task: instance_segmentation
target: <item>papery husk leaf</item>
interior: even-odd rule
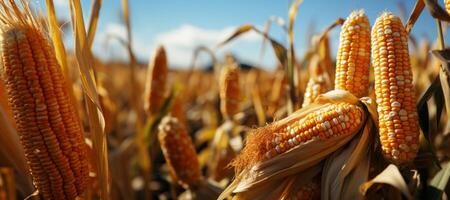
[[[287,177],[303,172],[315,166],[334,152],[349,142],[359,131],[355,131],[355,133],[344,135],[335,136],[326,140],[313,140],[303,143],[284,153],[265,161],[254,163],[248,163],[247,167],[241,170],[238,169],[238,174],[235,179],[219,198],[224,198],[233,193],[238,193],[239,196],[246,196],[250,199],[256,199],[249,194],[259,194],[265,192],[262,189],[270,188],[281,183]],[[341,90],[333,90],[319,96],[314,103],[307,106],[297,111],[286,118],[278,121],[257,131],[274,131],[293,120],[299,119],[310,113],[335,103],[345,102],[350,103],[355,105],[359,102],[357,98],[347,91]],[[364,115],[363,123],[366,119],[367,115]],[[274,190],[270,189],[269,191],[277,192]]]
[[[193,199],[217,199],[217,198],[220,194],[223,188],[222,188],[216,183],[211,180],[206,180],[202,182],[200,186],[191,191],[189,191],[193,193],[194,197]],[[184,198],[178,198],[181,200]]]
[[[374,178],[371,180],[361,185],[360,190],[363,195],[365,195],[370,188],[375,184],[387,184],[392,186],[398,190],[402,192],[403,195],[409,199],[413,199],[411,194],[406,183],[399,170],[395,165],[391,164],[386,168],[386,169]]]
[[[310,169],[298,174],[293,177],[296,177],[291,179],[291,178],[287,179],[289,182],[281,195],[279,199],[288,200],[288,199],[292,199],[292,197],[296,195],[300,188],[314,180],[315,177],[321,173],[323,166],[322,162],[314,167],[310,168]]]
[[[370,159],[370,154],[371,144],[375,141],[372,133],[374,126],[372,119],[368,117],[364,129],[360,130],[360,133],[352,139],[348,146],[342,148],[331,155],[325,162],[322,177],[321,198],[326,200],[331,199],[364,199],[357,189],[360,185],[368,180]]]
[[[291,182],[294,181],[294,177],[288,177],[285,179],[279,179],[270,184],[261,185],[252,189],[245,193],[239,193],[236,195],[237,199],[242,200],[250,199],[252,200],[275,199],[279,199],[280,196],[282,196],[284,191],[286,187],[288,187]]]

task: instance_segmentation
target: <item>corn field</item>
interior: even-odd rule
[[[291,0],[286,19],[269,17],[266,28],[244,23],[214,46],[198,46],[192,53],[192,61],[186,61],[190,68],[177,69],[172,67],[170,53],[162,43],[154,48],[147,63],[139,62],[133,41],[130,5],[136,2],[92,0],[87,17],[80,0],[67,0],[70,7],[68,22],[60,22],[54,0],[41,0],[42,8],[27,0],[1,0],[0,5],[0,200],[28,199],[59,200],[180,199],[281,199],[286,200],[393,199],[448,199],[450,171],[450,50],[446,45],[445,35],[450,19],[450,0],[426,0],[404,1],[414,6],[405,13],[396,13],[387,8],[379,13],[374,21],[370,21],[364,8],[355,9],[346,16],[338,16],[317,34],[312,35],[304,53],[300,56],[294,44],[294,25],[305,22],[296,16],[304,9],[302,0]],[[124,62],[110,62],[99,59],[94,53],[96,33],[102,10],[108,4],[121,4],[120,17],[126,29],[126,38],[116,38],[128,56]],[[261,38],[262,46],[273,52],[277,65],[272,71],[259,66],[245,67],[231,52],[220,59],[217,52],[250,32],[256,33]],[[412,35],[417,20],[424,15],[432,15],[437,32],[433,42]],[[269,32],[271,24],[283,27],[286,41],[279,41]],[[212,67],[208,69],[198,68],[199,55],[204,53],[211,58]],[[331,31],[339,32],[337,55],[332,56]],[[65,41],[63,33],[74,39]]]

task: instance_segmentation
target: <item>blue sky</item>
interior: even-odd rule
[[[249,23],[262,28],[270,16],[279,16],[286,19],[290,0],[188,0],[174,0],[170,1],[158,0],[129,0],[135,51],[141,61],[147,62],[153,49],[158,45],[165,45],[171,65],[177,67],[187,67],[190,63],[193,50],[196,46],[201,45],[212,47],[231,33],[240,25]],[[364,9],[372,25],[380,13],[384,11],[390,11],[400,16],[398,4],[402,3],[405,7],[408,16],[413,8],[415,2],[410,0],[304,0],[299,9],[295,29],[295,42],[297,57],[301,58],[309,42],[305,36],[310,32],[318,33],[339,17],[346,18],[351,11],[358,9]],[[105,0],[101,11],[99,24],[94,46],[94,53],[102,59],[127,59],[126,53],[117,42],[110,41],[106,44],[107,35],[125,36],[125,31],[120,19],[121,0]],[[240,60],[255,64],[260,63],[260,55],[261,39],[256,33],[248,33],[244,37],[233,42],[217,53],[220,59],[223,53],[229,51],[236,55]],[[419,19],[413,30],[413,34],[419,38],[435,39],[436,27],[433,19],[426,10]],[[55,0],[58,14],[63,18],[68,20],[68,0]],[[268,69],[273,69],[276,61],[271,49],[267,48],[262,64]],[[270,34],[280,42],[285,43],[287,39],[281,28],[273,25]],[[331,32],[333,54],[338,47],[339,28]],[[82,0],[84,11],[88,15],[91,4],[91,0]],[[201,63],[205,63],[209,60],[207,56],[201,56]],[[34,0],[43,5],[45,0]],[[69,37],[66,42],[72,43]]]

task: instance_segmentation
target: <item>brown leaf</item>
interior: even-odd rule
[[[409,33],[417,20],[421,14],[425,6],[424,1],[422,0],[417,0],[413,10],[411,13],[409,18],[405,26],[406,32]]]
[[[378,184],[386,184],[392,186],[403,193],[408,199],[413,199],[412,195],[408,189],[408,187],[399,170],[395,165],[391,164],[386,168],[386,169],[374,178],[371,180],[361,185],[360,190],[364,196],[367,192],[373,185]]]
[[[441,7],[437,1],[438,0],[423,0],[429,11],[432,16],[437,19],[445,21],[450,22],[450,16],[445,9]]]

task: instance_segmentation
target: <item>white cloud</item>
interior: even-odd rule
[[[56,6],[62,6],[60,7],[64,6],[68,6],[69,2],[69,0],[54,0],[55,7]]]
[[[136,55],[141,61],[147,62],[153,50],[159,45],[163,45],[166,49],[169,62],[171,66],[180,67],[188,67],[191,63],[194,50],[199,46],[205,46],[209,48],[214,48],[220,42],[224,40],[228,37],[235,31],[237,27],[228,27],[220,29],[207,29],[188,24],[184,24],[175,29],[157,34],[155,37],[145,37],[145,35],[133,34],[133,48]],[[122,39],[126,39],[126,29],[122,24],[109,22],[104,29],[100,30],[97,36],[96,43],[94,51],[103,59],[117,59],[128,60],[128,55],[125,48],[115,39],[109,39],[108,43],[105,43],[108,37],[114,36]],[[232,42],[225,47],[215,55],[219,58],[223,58],[222,53],[226,51],[231,51],[244,60],[257,62],[259,55],[259,50],[252,51],[249,46],[257,49],[262,37],[256,33],[250,32],[239,37],[238,41]],[[197,64],[202,65],[210,63],[210,58],[202,53]]]
[[[116,23],[110,23],[106,26],[104,34],[106,34],[106,36],[111,36],[119,38],[123,40],[125,40],[127,35],[126,29],[124,25]]]
[[[97,55],[104,59],[119,59],[126,60],[128,55],[125,50],[125,47],[120,43],[118,39],[122,40],[126,40],[126,29],[124,25],[117,23],[108,23],[104,29],[98,31],[96,40],[96,44],[94,44],[95,52],[97,52]]]
[[[224,40],[228,37],[235,31],[237,27],[227,27],[220,29],[206,29],[188,24],[185,24],[173,30],[159,34],[155,37],[154,44],[164,45],[168,53],[169,60],[171,65],[180,66],[186,66],[190,64],[192,57],[192,55],[196,47],[201,46],[205,46],[210,48],[214,48],[217,44]],[[239,38],[239,42],[253,42],[260,41],[261,37],[257,33],[249,32]],[[228,45],[226,49],[231,49],[233,45]]]

